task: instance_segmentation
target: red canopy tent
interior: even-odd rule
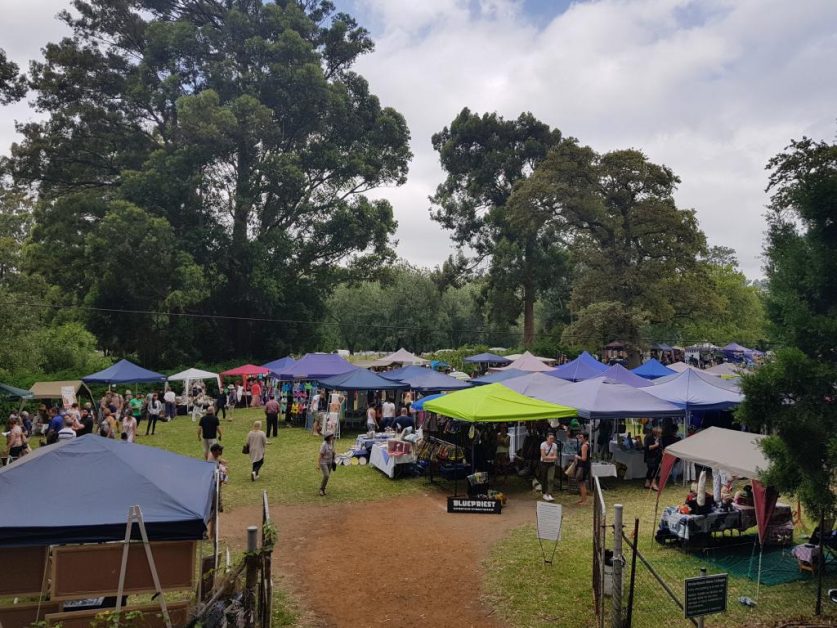
[[[243,376],[243,377],[261,375],[267,375],[271,372],[268,368],[251,364],[247,364],[220,373],[221,376],[226,376],[230,377]]]

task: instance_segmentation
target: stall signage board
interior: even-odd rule
[[[560,541],[562,519],[562,506],[558,504],[543,502],[538,502],[536,514],[537,518],[537,533],[539,540]]]
[[[447,513],[465,513],[488,514],[501,514],[501,502],[495,499],[462,497],[448,497]]]
[[[685,593],[684,615],[686,619],[717,613],[725,612],[727,607],[727,594],[728,574],[717,574],[715,575],[689,578],[684,581]]]

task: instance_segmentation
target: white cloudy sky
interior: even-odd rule
[[[401,111],[409,122],[415,156],[407,185],[379,192],[393,202],[399,224],[399,254],[416,264],[432,266],[441,262],[452,250],[447,235],[429,219],[427,198],[443,177],[429,139],[466,106],[477,112],[494,111],[511,118],[525,110],[601,151],[626,147],[640,148],[654,160],[671,166],[683,180],[677,196],[680,206],[695,208],[711,243],[737,248],[744,271],[751,277],[760,277],[767,160],[794,138],[806,135],[833,141],[837,127],[837,8],[835,0],[602,0],[582,2],[563,0],[337,0],[338,7],[355,15],[372,33],[378,47],[356,65],[383,102]],[[68,0],[1,0],[0,45],[18,63],[38,55],[40,46],[64,33],[54,16]],[[14,139],[13,122],[33,115],[23,103],[0,110],[0,151]]]

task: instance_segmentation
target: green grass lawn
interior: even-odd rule
[[[232,420],[222,420],[224,455],[228,462],[229,482],[222,488],[225,508],[261,505],[262,490],[267,490],[271,505],[311,503],[323,501],[318,492],[321,477],[317,465],[317,456],[322,440],[304,429],[280,427],[279,435],[266,448],[265,462],[258,481],[251,481],[249,456],[241,453],[247,434],[256,419],[264,419],[263,411],[256,409],[236,409]],[[417,479],[390,480],[375,468],[338,467],[329,488],[328,500],[345,502],[381,499],[421,491],[425,481]],[[161,447],[187,456],[200,457],[204,454],[197,434],[197,425],[188,417],[178,417],[170,423],[158,423],[155,436],[144,436],[145,425],[141,424],[139,443]],[[354,445],[355,435],[344,433],[343,438],[335,441],[336,452],[341,453]]]
[[[489,602],[510,626],[592,626],[595,622],[591,584],[592,510],[589,505],[583,510],[573,505],[578,496],[562,494],[555,499],[565,505],[562,533],[553,565],[544,565],[533,525],[519,528],[494,547],[485,565],[485,586]],[[640,550],[682,600],[684,578],[699,575],[700,567],[707,567],[710,574],[718,572],[712,565],[675,547],[662,547],[651,539],[654,528],[654,497],[637,482],[621,482],[610,480],[605,495],[608,511],[608,523],[612,524],[614,503],[624,504],[624,523],[632,533],[634,517],[640,517]],[[771,626],[795,618],[812,618],[817,582],[811,577],[804,581],[772,586],[761,586],[757,608],[747,608],[736,601],[741,595],[756,599],[756,583],[746,578],[729,578],[728,613],[707,618],[706,625],[729,626]],[[644,568],[637,569],[636,599],[633,626],[689,625],[678,608],[664,593]],[[837,606],[826,599],[823,607],[827,615],[821,626],[837,621]],[[660,505],[681,499],[682,487],[672,487],[665,492]],[[825,589],[837,586],[837,570],[833,565],[825,580]],[[612,531],[609,536],[608,547],[612,547]],[[796,542],[802,542],[797,531]],[[551,550],[552,542],[544,545]],[[626,566],[625,582],[629,571]]]

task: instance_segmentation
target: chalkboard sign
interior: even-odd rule
[[[726,611],[727,603],[727,594],[728,574],[718,574],[716,575],[694,577],[685,580],[685,595],[684,614],[687,619]]]

